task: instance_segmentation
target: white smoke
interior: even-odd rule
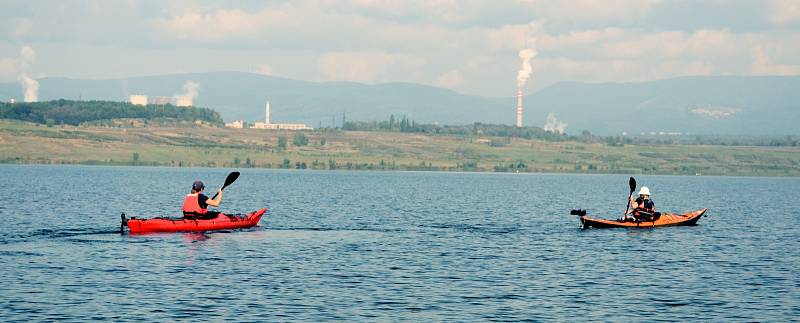
[[[29,46],[23,46],[20,52],[18,80],[22,86],[24,93],[24,102],[34,102],[38,101],[38,97],[39,83],[28,75],[28,68],[35,60],[35,51]]]
[[[199,95],[199,84],[193,81],[186,81],[183,87],[185,93],[174,96],[177,106],[192,106],[194,101]]]
[[[525,85],[530,77],[532,72],[532,67],[530,61],[537,56],[537,52],[534,48],[527,48],[519,51],[519,56],[522,60],[522,65],[520,70],[518,71],[517,80],[518,89],[522,89]]]
[[[555,113],[551,112],[547,115],[546,123],[543,127],[545,131],[563,134],[567,128],[568,124],[560,121],[556,119]]]

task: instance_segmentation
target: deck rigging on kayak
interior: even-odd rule
[[[655,212],[653,202],[647,203],[650,193],[648,187],[642,187],[640,194],[640,199],[636,200],[637,205],[634,211],[634,217],[628,216],[632,201],[632,195],[636,188],[636,182],[634,178],[630,177],[629,182],[630,190],[627,207],[623,217],[615,220],[611,220],[589,217],[585,209],[571,210],[570,214],[579,216],[581,224],[584,229],[592,227],[599,228],[617,228],[621,227],[630,228],[644,228],[668,226],[695,225],[700,218],[706,213],[707,209],[705,208],[699,210],[678,214]]]
[[[196,180],[192,188],[192,193],[188,195],[184,203],[182,218],[161,217],[146,219],[140,219],[135,217],[127,218],[125,214],[121,214],[120,233],[124,233],[124,227],[128,227],[130,233],[166,232],[222,230],[254,227],[268,209],[264,208],[245,214],[228,214],[220,212],[210,211],[200,205],[193,205],[187,210],[187,204],[198,204],[198,195],[204,188],[202,182]],[[215,202],[207,205],[218,206],[217,195],[239,178],[240,172],[231,172],[227,177],[223,186],[210,200]]]

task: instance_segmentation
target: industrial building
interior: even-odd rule
[[[314,129],[304,124],[278,123],[270,123],[270,104],[267,100],[265,110],[265,122],[257,122],[250,128],[261,129],[284,130],[310,130]]]
[[[129,100],[130,103],[134,105],[139,105],[143,106],[147,105],[148,101],[148,97],[145,95],[130,95]]]
[[[225,127],[232,128],[236,128],[240,129],[244,127],[244,122],[243,120],[240,120],[236,121],[225,123]]]

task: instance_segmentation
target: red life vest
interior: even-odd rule
[[[646,208],[645,206],[649,200],[641,199],[642,201],[641,203],[637,203],[637,206],[634,210],[634,215],[638,215],[641,212],[654,213],[654,208]]]
[[[207,213],[207,209],[200,208],[198,197],[199,193],[195,193],[186,195],[182,209],[184,216],[192,216],[203,215]]]

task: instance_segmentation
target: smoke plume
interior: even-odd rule
[[[532,48],[527,48],[519,51],[519,56],[522,60],[522,65],[520,70],[518,71],[517,80],[518,89],[522,89],[525,85],[529,78],[532,72],[532,67],[530,62],[537,54],[536,50]]]
[[[185,93],[174,96],[177,106],[189,106],[193,105],[194,100],[198,97],[199,93],[198,88],[199,90],[199,84],[193,81],[186,81],[183,87]]]
[[[29,46],[23,46],[20,52],[18,81],[20,82],[24,92],[24,102],[36,102],[38,98],[39,83],[28,75],[28,68],[35,60],[35,51]]]
[[[556,119],[555,113],[551,112],[547,115],[546,123],[543,127],[545,131],[563,134],[567,128],[568,124],[560,121]]]

